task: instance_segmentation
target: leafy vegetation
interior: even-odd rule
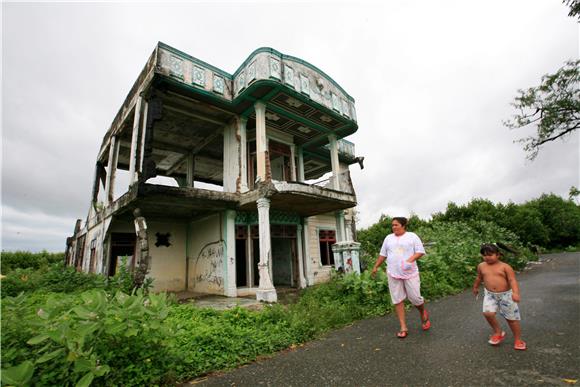
[[[312,340],[328,331],[365,317],[381,315],[392,310],[385,273],[381,271],[372,279],[369,269],[361,274],[333,275],[330,282],[303,290],[295,304],[265,306],[260,312],[238,308],[223,312],[198,308],[193,304],[176,304],[164,294],[147,294],[145,290],[134,290],[132,276],[123,263],[114,279],[74,271],[40,256],[36,258],[19,253],[26,257],[21,264],[14,260],[2,281],[2,384],[7,385],[102,385],[106,386],[169,385],[214,371],[238,366],[265,355]],[[419,261],[423,295],[429,300],[459,292],[471,285],[479,262],[479,245],[488,242],[501,242],[513,251],[505,251],[503,259],[518,270],[535,257],[529,248],[536,244],[545,248],[578,246],[579,206],[571,199],[565,200],[554,195],[544,195],[527,203],[502,205],[478,198],[461,207],[450,202],[445,213],[436,214],[430,222],[412,216],[408,228],[420,235],[426,245],[427,256]],[[361,258],[368,268],[373,265],[383,240],[390,231],[390,217],[383,216],[376,224],[358,233],[363,250]]]
[[[487,199],[474,199],[466,205],[459,206],[454,203],[449,203],[445,212],[433,215],[433,221],[440,221],[444,222],[461,221],[468,223],[482,221],[492,222],[514,233],[523,244],[530,247],[534,246],[546,249],[562,249],[572,246],[580,246],[580,206],[573,201],[574,196],[567,200],[553,194],[544,194],[537,198],[522,204],[509,203],[504,205],[500,203],[496,205]]]

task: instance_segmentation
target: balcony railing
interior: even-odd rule
[[[345,156],[350,158],[354,158],[355,156],[355,147],[354,143],[351,142],[343,139],[341,139],[337,141],[338,153]],[[330,144],[323,145],[326,149],[330,149]]]
[[[338,178],[338,183],[339,191],[345,192],[347,193],[354,194],[354,190],[350,176],[350,171],[346,170],[347,171],[340,172],[337,177],[331,175],[329,178],[313,182],[311,185],[315,185],[323,188],[330,189],[335,189],[334,184],[335,179]]]

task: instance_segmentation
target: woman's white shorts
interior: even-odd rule
[[[389,290],[393,304],[397,304],[403,301],[407,298],[413,305],[418,306],[423,304],[424,300],[420,293],[420,279],[419,275],[408,279],[400,279],[392,277],[389,273],[387,273]]]

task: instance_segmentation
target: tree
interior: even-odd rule
[[[512,129],[524,127],[530,125],[536,125],[536,134],[516,141],[523,144],[523,148],[528,154],[527,158],[531,160],[535,159],[542,145],[568,135],[580,127],[580,73],[579,68],[580,60],[569,60],[556,73],[544,75],[539,86],[530,88],[526,90],[519,90],[519,95],[512,104],[518,111],[511,120],[504,122],[506,126]]]
[[[580,16],[580,1],[576,0],[564,0],[563,3],[568,6],[570,7],[570,11],[568,15],[568,16],[573,17],[575,17]]]

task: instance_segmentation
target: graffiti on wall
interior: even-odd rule
[[[206,288],[215,290],[222,289],[224,280],[223,275],[224,243],[224,241],[216,241],[205,245],[200,251],[194,261],[193,270],[193,288],[202,291]]]

